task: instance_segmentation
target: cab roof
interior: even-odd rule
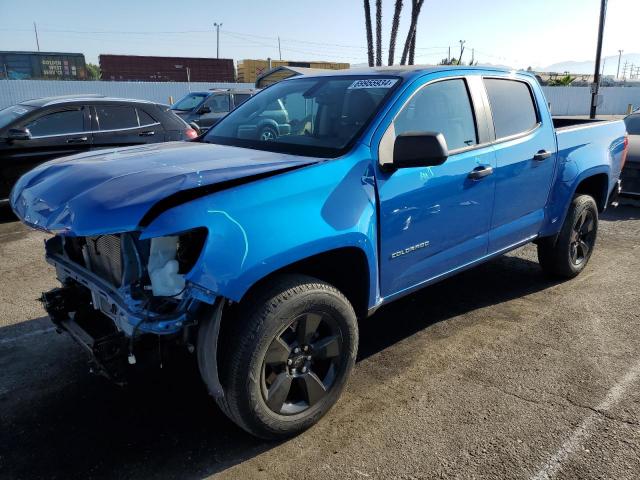
[[[312,72],[306,72],[303,76],[308,77],[339,76],[362,75],[385,76],[393,75],[401,77],[405,79],[414,78],[423,74],[440,72],[461,70],[468,71],[477,71],[491,73],[518,73],[520,74],[533,75],[529,72],[492,66],[474,66],[440,65],[436,66],[430,65],[406,65],[404,66],[386,66],[343,69],[338,70],[316,69]],[[300,76],[296,76],[291,78],[300,78]]]

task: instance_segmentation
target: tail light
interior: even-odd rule
[[[194,129],[189,127],[184,132],[184,134],[185,138],[189,140],[194,139],[198,136],[198,134]]]
[[[624,141],[623,150],[621,160],[621,170],[623,169],[626,161],[629,148],[629,143],[628,134],[625,134]]]

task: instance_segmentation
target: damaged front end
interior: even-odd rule
[[[188,342],[188,327],[195,324],[199,312],[205,304],[214,304],[215,294],[184,279],[197,262],[206,240],[207,230],[200,228],[176,235],[141,240],[139,232],[79,237],[56,235],[45,242],[47,261],[54,266],[62,287],[43,294],[42,301],[53,322],[61,329],[66,331],[89,352],[98,371],[120,382],[126,365],[136,363],[136,345],[145,338],[153,335]]]

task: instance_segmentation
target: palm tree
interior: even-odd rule
[[[394,56],[397,34],[400,18],[402,8],[403,4],[402,0],[396,0],[395,4],[395,8],[392,26],[390,40],[389,52],[388,63],[389,66],[392,66],[394,62]]]
[[[414,65],[415,52],[416,36],[416,31],[414,30],[410,47],[409,52],[408,64],[410,65]]]
[[[367,42],[368,56],[368,63],[371,68],[374,64],[374,52],[372,30],[371,17],[370,4],[370,0],[364,0],[365,21],[366,27]]]
[[[382,46],[381,48],[382,40],[382,0],[376,0],[376,66],[382,66]]]
[[[401,60],[401,64],[405,66],[411,45],[414,40],[414,36],[417,28],[417,23],[421,7],[423,6],[424,0],[412,0],[412,5],[411,20],[409,29],[405,43]]]

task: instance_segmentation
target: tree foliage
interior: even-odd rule
[[[90,63],[86,63],[86,67],[87,75],[88,80],[100,80],[101,77],[101,73],[100,68],[98,65]]]

